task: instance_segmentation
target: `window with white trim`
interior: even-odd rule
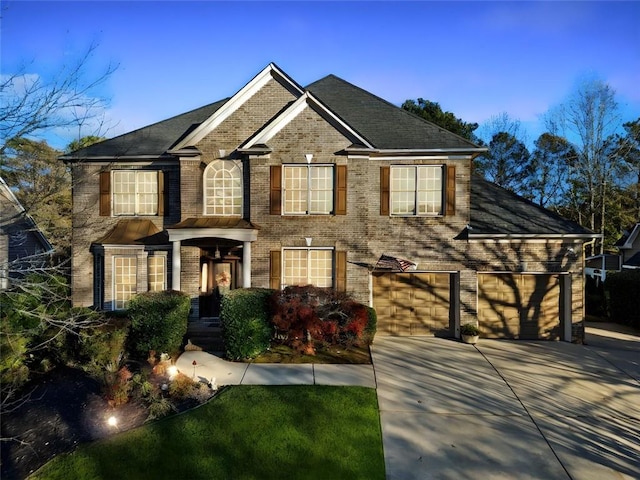
[[[429,166],[421,165],[419,166],[391,166],[390,173],[390,193],[391,215],[439,215],[443,213],[443,166]]]
[[[283,249],[283,274],[282,283],[283,287],[290,285],[312,285],[320,287],[333,287],[333,249],[297,248],[293,249]]]
[[[113,256],[113,302],[114,310],[126,309],[130,300],[137,292],[137,260],[135,256]]]
[[[148,257],[148,291],[164,291],[166,288],[166,257],[163,255],[153,255]]]
[[[298,215],[321,214],[332,214],[334,207],[334,167],[330,165],[283,165],[283,208],[284,214]]]
[[[121,171],[113,171],[113,187],[112,191],[113,211],[113,215],[158,215],[158,171],[123,170]]]
[[[243,193],[242,188],[242,169],[235,161],[229,160],[215,160],[207,166],[204,172],[204,215],[229,216],[242,216]]]

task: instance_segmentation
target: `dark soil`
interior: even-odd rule
[[[144,423],[147,416],[146,408],[142,405],[131,402],[112,409],[100,395],[100,384],[80,370],[60,367],[39,378],[34,379],[30,400],[15,410],[2,416],[1,423],[1,466],[0,477],[4,480],[23,479],[58,454],[73,450],[78,444],[95,440],[136,427]],[[118,418],[118,427],[108,427],[107,420],[112,414]]]

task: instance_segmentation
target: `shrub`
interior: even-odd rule
[[[377,331],[377,314],[376,310],[372,307],[367,307],[368,313],[368,321],[365,330],[364,338],[365,342],[369,345],[373,342],[374,337]]]
[[[268,301],[273,291],[268,289],[250,288],[252,289],[239,289],[231,290],[222,297],[221,318],[226,355],[230,359],[235,360],[254,357],[265,351],[269,346],[272,330],[269,322]]]
[[[626,324],[640,328],[640,294],[640,271],[636,270],[624,270],[620,272],[612,272],[608,273],[604,286],[608,303],[608,310],[613,321]]]
[[[129,304],[128,313],[131,320],[129,339],[129,344],[131,351],[135,352],[144,359],[150,350],[174,354],[178,352],[187,330],[190,307],[190,299],[187,294],[176,291],[165,291],[161,292],[146,292],[135,296]]]
[[[124,356],[128,330],[128,322],[120,321],[113,319],[101,326],[80,331],[78,335],[78,350],[80,365],[82,369],[89,373],[94,375],[103,369],[110,363],[116,363],[120,358]]]
[[[131,381],[133,375],[126,366],[119,367],[118,362],[105,366],[103,385],[104,395],[110,406],[117,406],[122,405],[128,402],[134,385]]]
[[[272,321],[276,330],[276,338],[281,339],[284,343],[305,354],[313,353],[313,344],[319,342],[327,344],[341,344],[347,346],[371,342],[376,330],[377,318],[374,310],[355,301],[345,294],[330,289],[311,286],[291,286],[273,294],[270,303],[272,314]]]

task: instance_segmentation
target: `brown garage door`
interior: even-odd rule
[[[373,273],[373,299],[378,318],[378,325],[377,332],[381,335],[426,335],[435,334],[448,336],[450,329],[450,274],[446,273]]]
[[[540,274],[486,273],[478,273],[478,318],[482,336],[490,338],[547,339],[558,339],[560,332],[560,275]]]

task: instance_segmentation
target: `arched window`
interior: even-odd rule
[[[204,172],[204,215],[231,216],[242,216],[242,201],[243,197],[242,186],[242,170],[236,161],[229,160],[215,160],[207,166]]]

